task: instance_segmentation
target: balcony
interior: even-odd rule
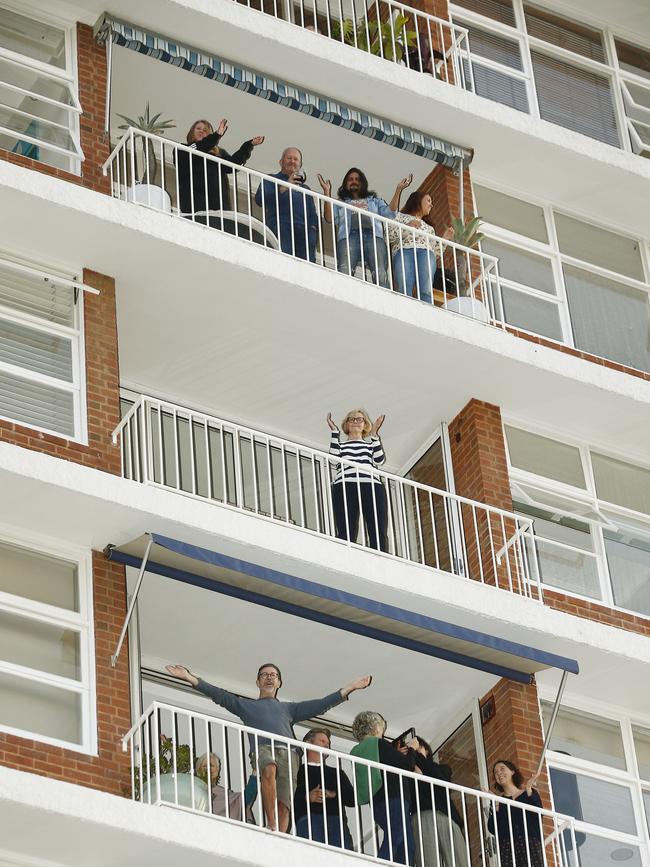
[[[458,824],[450,854],[453,863],[488,866],[496,853],[506,860],[511,840],[525,815],[522,858],[541,867],[564,867],[575,862],[576,843],[573,818],[533,806],[513,807],[512,802],[490,793],[419,774],[348,753],[310,744],[293,740],[155,700],[123,739],[123,747],[131,756],[132,799],[152,805],[164,805],[267,834],[261,800],[257,795],[257,779],[251,768],[258,767],[260,748],[270,750],[274,757],[290,754],[295,758],[288,765],[291,788],[296,791],[290,826],[285,839],[338,852],[346,851],[372,861],[405,863],[402,840],[407,840],[410,864],[414,856],[428,867],[438,867],[443,861],[426,833],[453,835],[453,824]],[[323,781],[329,771],[328,786],[341,793],[324,820],[324,805],[311,802],[304,779],[313,780],[314,767],[319,768]],[[446,815],[435,832],[426,817],[433,802]],[[385,821],[381,792],[392,810],[390,821]],[[493,825],[489,817],[498,809],[508,816]],[[204,756],[197,775],[197,759]]]
[[[124,477],[146,485],[174,491],[204,501],[337,540],[342,544],[374,549],[382,554],[542,601],[532,520],[378,470],[372,470],[372,485],[358,465],[314,449],[143,395],[125,416],[112,437],[120,443]],[[338,498],[344,478],[346,495]]]

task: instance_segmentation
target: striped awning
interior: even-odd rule
[[[113,43],[200,76],[278,104],[301,113],[436,162],[457,171],[472,160],[472,152],[454,144],[392,122],[283,81],[265,75],[254,70],[178,42],[168,37],[135,26],[105,14],[96,30],[96,39],[102,43],[110,37]]]

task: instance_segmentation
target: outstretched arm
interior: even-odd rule
[[[197,677],[191,673],[187,667],[178,664],[174,665],[169,665],[165,666],[166,671],[172,676],[188,682],[192,687],[196,687],[199,681]]]
[[[346,700],[350,694],[355,691],[365,689],[372,683],[372,675],[368,675],[357,679],[341,689],[341,697]]]
[[[240,717],[245,701],[235,694],[206,682],[192,674],[187,667],[180,665],[169,665],[165,667],[168,673],[173,676],[185,681],[219,705],[225,708]]]

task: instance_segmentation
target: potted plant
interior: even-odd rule
[[[450,299],[446,308],[486,323],[490,319],[487,307],[482,299],[476,297],[471,290],[471,275],[469,271],[469,254],[456,254],[456,270],[458,293],[457,297]],[[480,230],[482,220],[477,216],[464,221],[458,218],[452,220],[451,225],[454,232],[453,240],[458,244],[469,249],[476,247],[485,236]]]
[[[393,22],[381,22],[375,19],[371,20],[362,20],[358,23],[349,18],[343,19],[341,23],[334,21],[332,27],[332,34],[334,38],[373,54],[381,56],[389,60],[398,62],[402,60],[409,49],[414,48],[417,35],[415,31],[405,29],[409,20],[408,16],[398,14]]]
[[[177,744],[175,748],[172,739],[165,734],[161,734],[159,740],[158,756],[151,754],[142,756],[142,786],[137,769],[135,775],[134,794],[136,800],[153,801],[157,796],[155,780],[156,768],[159,772],[160,800],[180,806],[192,807],[192,800],[196,810],[209,811],[210,800],[207,785],[207,772],[192,773],[192,754],[188,744]],[[147,781],[151,780],[150,789]]]
[[[160,210],[171,211],[171,198],[164,188],[164,165],[161,169],[161,179],[160,184],[156,184],[156,178],[158,171],[158,163],[153,142],[147,137],[142,137],[141,170],[139,179],[133,179],[133,184],[129,192],[130,200],[149,205]],[[127,130],[132,127],[143,132],[155,135],[161,135],[164,131],[177,127],[172,120],[161,120],[162,112],[151,117],[149,101],[147,101],[144,114],[134,119],[120,114],[117,116],[124,120],[125,124],[119,126],[119,130]],[[138,166],[138,156],[137,147],[134,143],[135,154],[134,159],[136,167]]]

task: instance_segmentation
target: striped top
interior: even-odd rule
[[[350,440],[341,443],[339,430],[331,431],[331,437],[329,454],[348,460],[361,467],[369,467],[376,468],[383,464],[386,460],[381,441],[378,436],[372,436],[368,439]],[[379,477],[369,472],[358,471],[354,468],[349,466],[340,466],[334,483],[340,483],[344,476],[346,480],[364,482],[379,481]]]

